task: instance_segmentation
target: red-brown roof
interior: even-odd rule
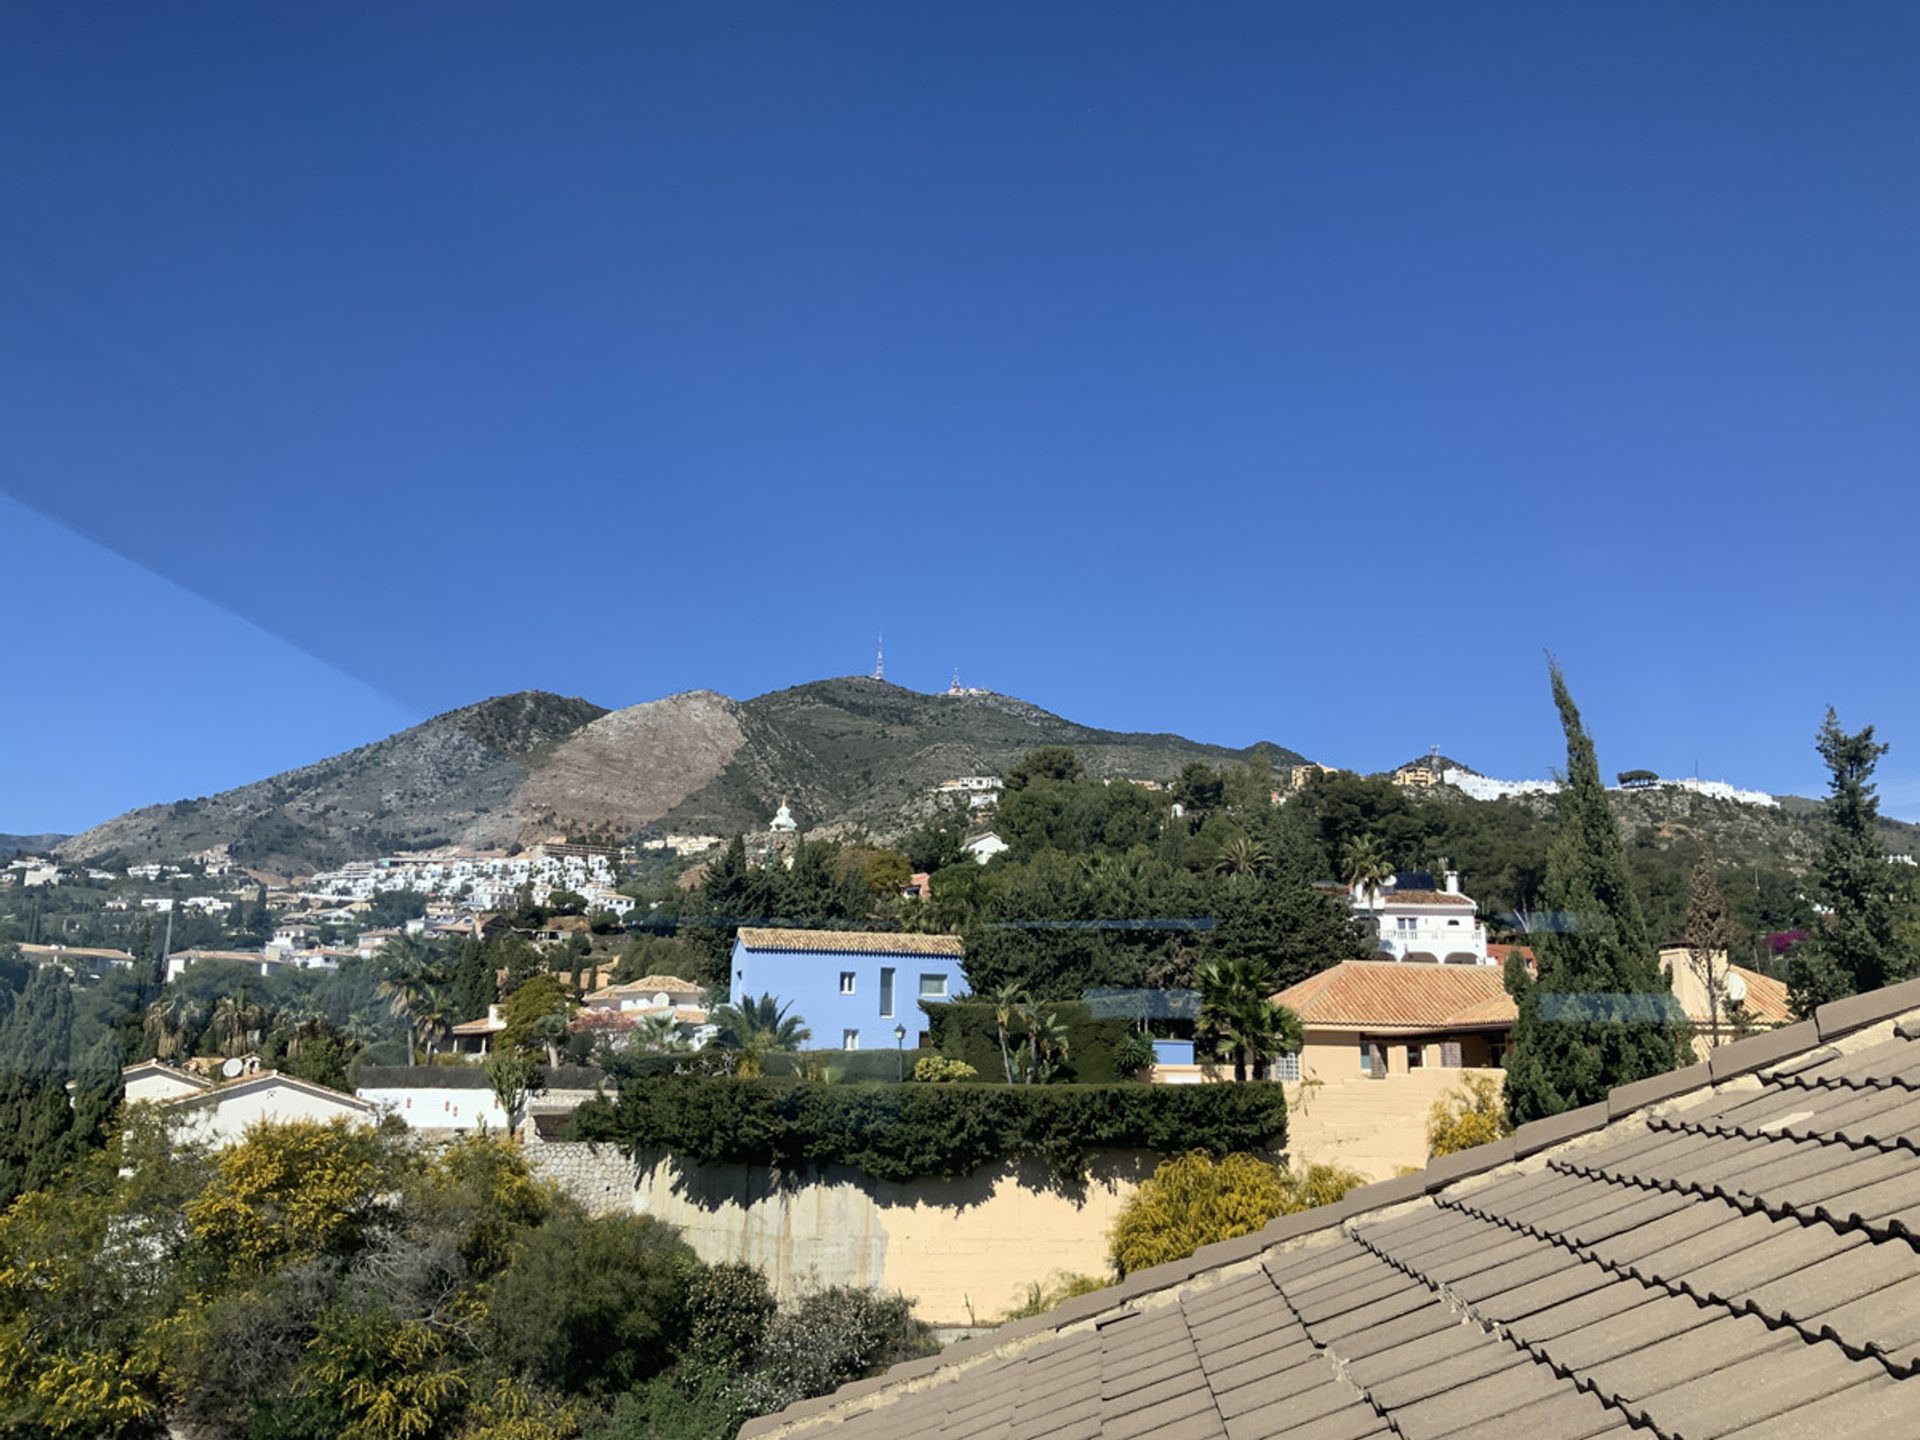
[[[1432,890],[1389,889],[1380,892],[1382,907],[1397,905],[1431,905],[1436,904],[1470,906],[1474,903],[1469,896],[1451,892]]]
[[[1347,961],[1306,979],[1274,996],[1275,1002],[1297,1012],[1306,1028],[1358,1028],[1408,1031],[1508,1027],[1514,1023],[1517,1008],[1504,989],[1500,968],[1492,965],[1438,965],[1397,962]]]
[[[964,945],[958,936],[913,933],[824,931],[778,928],[742,927],[738,932],[739,941],[748,951],[781,951],[815,953],[933,956],[964,958]]]
[[[1746,993],[1741,1007],[1746,1019],[1770,1025],[1784,1024],[1794,1019],[1788,996],[1788,988],[1784,982],[1743,966],[1729,965],[1729,971],[1738,975],[1745,981]]]

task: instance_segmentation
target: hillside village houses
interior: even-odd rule
[[[364,901],[381,892],[410,891],[457,901],[471,911],[511,908],[523,886],[530,886],[535,904],[543,903],[554,890],[568,890],[583,895],[591,909],[603,909],[615,914],[629,913],[636,902],[614,890],[616,851],[605,847],[545,844],[515,856],[457,851],[350,862],[334,870],[316,873],[307,883],[306,898],[324,903]]]

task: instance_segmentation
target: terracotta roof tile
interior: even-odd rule
[[[1511,1026],[1517,1014],[1512,998],[1506,994],[1498,966],[1442,966],[1399,962],[1346,961],[1276,994],[1274,1001],[1295,1011],[1306,1026],[1323,1028],[1432,1029]]]
[[[1381,908],[1403,905],[1448,905],[1471,906],[1475,903],[1470,897],[1457,893],[1424,889],[1392,889],[1380,891]]]
[[[964,944],[958,936],[912,933],[862,932],[743,927],[738,932],[741,943],[750,951],[782,951],[810,953],[901,955],[964,958]]]

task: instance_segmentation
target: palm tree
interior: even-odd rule
[[[990,1002],[994,1005],[999,1047],[1002,1055],[1007,1084],[1014,1083],[1013,1065],[1009,1045],[1009,1029],[1015,1015],[1025,1012],[1029,1004],[1029,998],[1023,986],[1015,982],[998,987],[992,994]]]
[[[1045,1084],[1069,1057],[1069,1040],[1067,1028],[1054,1011],[1029,1007],[1023,1013],[1028,1033],[1028,1052],[1026,1070],[1027,1084],[1038,1080]]]
[[[1266,962],[1237,958],[1208,962],[1195,973],[1201,996],[1199,1027],[1202,1033],[1227,1046],[1232,1055],[1236,1082],[1248,1079],[1250,1062],[1256,1077],[1264,1077],[1267,1061],[1276,1054],[1299,1047],[1300,1037],[1298,1017],[1271,1002],[1277,983]]]
[[[1213,867],[1214,873],[1233,878],[1261,874],[1273,864],[1272,854],[1246,835],[1237,835],[1224,842],[1217,853]]]
[[[237,1057],[257,1047],[267,1017],[263,1008],[249,1000],[245,992],[234,995],[221,996],[210,1015],[208,1030],[223,1054],[229,1057]]]
[[[199,1023],[202,1008],[198,1003],[178,993],[162,995],[148,1006],[143,1023],[143,1033],[157,1059],[170,1060],[187,1048],[188,1033]]]
[[[1392,868],[1377,838],[1370,833],[1353,837],[1343,849],[1341,857],[1342,878],[1351,890],[1366,895],[1370,909],[1377,909],[1380,888],[1393,874]]]
[[[540,1016],[533,1022],[532,1035],[545,1046],[549,1069],[556,1069],[560,1064],[560,1046],[564,1044],[570,1035],[570,1016],[565,1011],[556,1010]]]
[[[683,1052],[689,1048],[689,1043],[678,1022],[668,1015],[656,1014],[642,1017],[633,1030],[629,1043],[645,1054],[669,1054]]]
[[[792,1052],[812,1036],[800,1016],[789,1015],[790,1002],[779,1002],[769,993],[757,998],[744,997],[739,1005],[725,1004],[715,1008],[711,1018],[716,1027],[715,1046],[739,1052],[740,1062],[736,1073],[748,1076],[762,1074],[762,1059],[768,1053],[776,1051]]]
[[[390,1014],[407,1023],[408,1065],[416,1064],[414,1044],[419,1017],[433,1015],[437,1007],[435,991],[447,978],[438,956],[427,946],[411,936],[393,940],[380,951],[380,958],[387,973],[376,988],[376,994],[389,1001]]]

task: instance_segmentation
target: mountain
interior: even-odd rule
[[[1171,780],[1192,760],[1219,766],[1260,756],[1279,766],[1303,757],[1270,743],[1239,751],[1164,734],[1131,734],[1082,726],[1010,696],[928,694],[862,677],[813,682],[742,702],[705,690],[610,711],[581,699],[527,691],[447,713],[368,746],[217,795],[135,810],[63,842],[58,851],[69,858],[172,859],[224,845],[236,861],[263,872],[297,876],[350,859],[448,844],[495,848],[561,834],[617,840],[644,826],[721,835],[759,831],[784,799],[807,829],[894,836],[932,809],[931,789],[940,781],[968,774],[999,774],[1040,745],[1070,745],[1093,777]]]
[[[48,833],[31,835],[0,834],[0,858],[18,854],[46,855],[70,837],[65,835]]]
[[[137,809],[70,838],[58,848],[62,857],[168,861],[224,845],[235,860],[266,872],[296,875],[349,859],[449,843],[506,844],[518,838],[522,825],[511,807],[518,791],[560,744],[608,712],[582,699],[526,691],[455,710],[367,746],[220,794]]]

